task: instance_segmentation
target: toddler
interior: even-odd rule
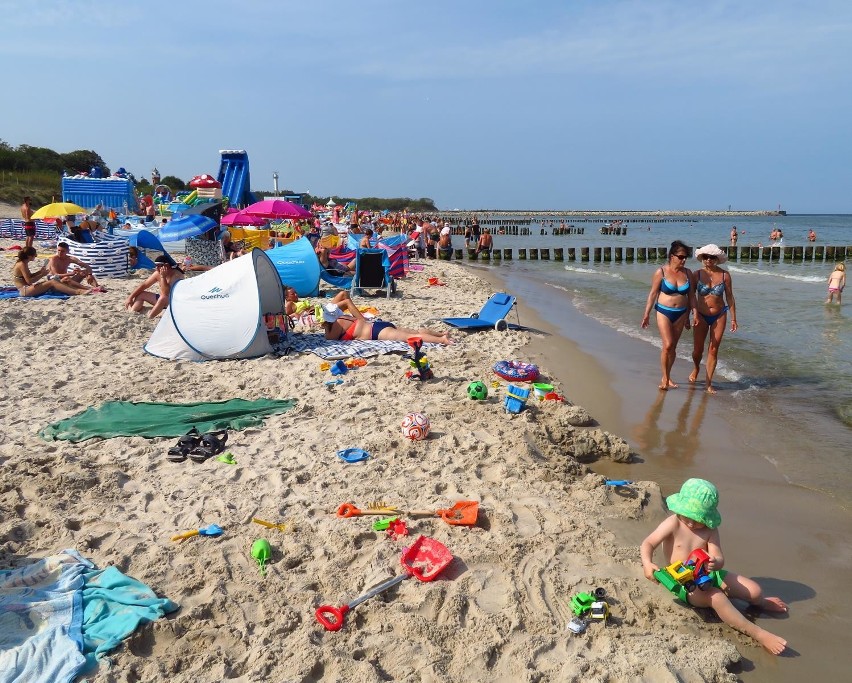
[[[828,298],[825,303],[827,304],[832,303],[835,295],[837,298],[837,304],[841,305],[841,295],[846,283],[845,268],[845,264],[841,262],[836,264],[835,269],[828,278]]]
[[[645,576],[652,581],[656,580],[653,573],[661,568],[653,561],[654,550],[662,544],[666,566],[678,562],[683,562],[694,549],[703,549],[710,557],[707,567],[710,571],[711,583],[705,590],[695,589],[689,593],[684,586],[676,585],[672,590],[681,600],[696,607],[711,607],[725,623],[753,638],[772,654],[780,654],[786,647],[786,641],[751,622],[732,604],[730,598],[737,598],[770,612],[787,612],[787,605],[777,597],[763,597],[761,587],[753,580],[723,569],[724,561],[718,529],[722,519],[717,509],[718,495],[716,487],[708,481],[693,478],[686,481],[679,492],[668,497],[665,501],[673,515],[664,520],[641,544],[641,559]]]

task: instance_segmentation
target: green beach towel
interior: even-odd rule
[[[240,398],[221,402],[177,403],[159,403],[112,401],[86,410],[71,417],[49,425],[40,431],[39,435],[46,440],[65,440],[77,442],[97,437],[108,438],[118,436],[177,437],[185,434],[194,426],[202,433],[227,429],[238,430],[261,425],[267,416],[285,412],[297,404],[295,399],[262,399],[251,401]]]

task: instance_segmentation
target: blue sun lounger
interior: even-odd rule
[[[522,329],[519,323],[519,318],[516,307],[516,298],[510,294],[502,293],[494,293],[478,313],[474,313],[471,317],[463,318],[442,318],[441,321],[456,328],[472,331],[486,329],[492,329],[503,331],[509,328],[516,329]],[[518,324],[509,323],[506,319],[514,307],[515,315],[518,320]]]

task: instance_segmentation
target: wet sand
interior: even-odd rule
[[[542,300],[521,276],[511,275],[504,283],[494,270],[477,268],[477,275],[518,296],[522,304],[522,323],[542,330],[546,335],[532,338],[528,359],[550,369],[571,402],[584,406],[602,427],[627,439],[637,456],[631,465],[602,460],[590,465],[595,471],[611,478],[658,482],[665,496],[676,491],[686,478],[696,476],[712,480],[720,489],[721,535],[728,568],[759,580],[767,595],[778,595],[790,605],[790,615],[775,618],[763,614],[760,624],[789,640],[789,653],[775,659],[723,625],[723,635],[735,643],[743,659],[735,673],[752,683],[799,681],[811,677],[821,680],[845,680],[852,665],[852,654],[847,645],[852,619],[852,599],[847,587],[852,549],[852,512],[825,494],[789,484],[772,464],[773,450],[784,447],[784,425],[773,426],[748,418],[732,418],[725,408],[725,390],[713,397],[685,382],[691,366],[679,359],[673,370],[682,387],[668,392],[659,392],[659,350],[625,337],[577,312],[566,298],[547,297],[548,322],[529,304]],[[622,545],[635,546],[638,565],[638,546],[660,517],[652,513],[645,521],[618,520],[605,523]]]

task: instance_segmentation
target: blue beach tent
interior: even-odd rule
[[[218,223],[213,219],[200,214],[189,215],[170,221],[159,233],[159,237],[162,242],[173,242],[199,236],[217,227]]]
[[[130,245],[135,247],[139,250],[137,264],[136,268],[155,269],[155,264],[143,251],[148,249],[160,252],[168,256],[170,256],[156,235],[146,230],[141,230],[125,238]]]
[[[276,270],[282,283],[294,288],[300,297],[317,296],[319,292],[319,284],[321,267],[312,243],[304,236],[292,242],[266,251]]]

